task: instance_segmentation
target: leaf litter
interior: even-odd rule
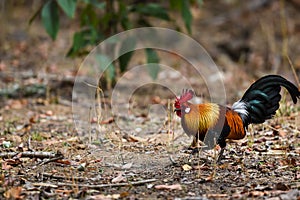
[[[143,193],[144,197],[156,195],[156,197],[185,196],[195,197],[200,196],[210,199],[225,199],[231,196],[237,198],[257,198],[276,197],[285,198],[297,196],[300,187],[299,180],[299,146],[299,136],[295,137],[287,128],[275,127],[280,131],[275,131],[267,126],[274,127],[271,120],[261,131],[259,126],[255,128],[256,132],[248,136],[245,140],[229,143],[225,153],[225,158],[220,166],[215,163],[214,150],[203,152],[197,155],[191,155],[183,149],[188,146],[190,138],[181,135],[176,143],[172,144],[172,137],[167,134],[159,139],[159,135],[164,133],[149,135],[145,137],[124,134],[124,137],[120,139],[120,132],[115,140],[104,140],[98,144],[84,145],[84,141],[80,137],[64,134],[73,133],[62,126],[53,126],[52,124],[58,123],[55,118],[49,117],[43,121],[37,120],[33,122],[28,121],[32,127],[30,131],[40,131],[46,128],[56,135],[46,136],[41,134],[42,140],[31,140],[31,152],[26,153],[27,139],[4,136],[3,141],[10,141],[13,145],[6,147],[6,152],[2,152],[3,186],[9,189],[2,195],[9,197],[21,198],[27,196],[33,195],[32,191],[40,191],[39,195],[45,197],[52,197],[72,196],[76,198],[85,196],[91,199],[104,198],[111,199],[132,196]],[[26,135],[28,131],[22,128],[18,131],[11,128],[11,132],[17,136]],[[24,152],[18,154],[12,153],[21,148],[14,145],[22,143]],[[64,157],[48,162],[49,159],[56,158],[55,152],[61,152]],[[60,113],[52,113],[48,116],[53,116]],[[171,162],[169,156],[176,162]],[[114,126],[110,122],[107,126]],[[280,134],[283,130],[287,134]],[[103,186],[105,193],[101,193]],[[54,154],[49,153],[54,150]]]

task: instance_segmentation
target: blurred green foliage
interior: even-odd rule
[[[43,2],[39,10],[30,18],[30,24],[37,16],[41,16],[42,23],[46,31],[53,40],[55,40],[60,27],[60,18],[64,16],[60,14],[63,13],[71,20],[79,20],[80,26],[79,31],[75,32],[73,36],[73,43],[66,56],[74,57],[87,54],[91,48],[95,46],[107,38],[122,31],[140,27],[150,27],[155,19],[162,20],[172,25],[175,29],[180,31],[185,30],[190,34],[192,30],[191,26],[192,22],[191,5],[197,6],[201,6],[202,0],[179,0],[159,1],[149,0],[143,1],[109,0],[102,1],[92,0],[48,0]],[[121,73],[125,72],[133,53],[129,52],[118,58],[118,62],[115,61],[109,68],[109,73],[107,73],[111,79],[115,79],[116,69],[111,69],[118,67]],[[159,58],[156,52],[146,48],[145,53],[148,63],[159,63]],[[177,21],[171,13],[180,14],[185,26],[184,28],[178,26]],[[149,71],[152,78],[156,78],[159,70],[158,65],[154,65]],[[123,46],[135,45],[134,40],[127,40]],[[98,59],[101,62],[107,62],[105,56],[100,55]]]

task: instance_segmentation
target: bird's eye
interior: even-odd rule
[[[188,107],[185,108],[185,113],[189,113],[190,112],[190,108]]]

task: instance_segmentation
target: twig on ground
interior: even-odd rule
[[[36,165],[39,166],[44,165],[51,162],[55,162],[56,161],[64,158],[64,156],[62,155],[60,156],[46,160],[39,163]]]
[[[58,183],[55,185],[59,186],[69,186],[74,187],[72,186],[83,187],[97,189],[101,188],[112,187],[120,187],[125,186],[142,185],[148,183],[154,182],[158,180],[156,179],[148,179],[144,180],[132,182],[124,183],[106,184],[93,185],[89,184],[82,184],[66,183]],[[56,184],[52,184],[54,185]]]
[[[56,179],[70,180],[81,181],[86,181],[90,180],[91,181],[96,181],[100,179],[98,178],[94,178],[78,177],[71,176],[69,177],[65,176],[57,175],[50,173],[42,173],[42,176],[45,177]]]
[[[23,152],[4,152],[0,153],[0,158],[11,158],[17,156],[21,157],[38,158],[44,159],[45,158],[55,158],[63,156],[60,152],[56,153],[50,152],[36,152],[27,151]]]
[[[83,187],[96,189],[110,187],[117,187],[138,185],[142,185],[148,183],[154,182],[158,180],[156,179],[148,179],[139,181],[124,183],[106,184],[90,185],[92,184],[81,184],[67,183],[59,182],[55,184],[53,183],[32,183],[32,185],[41,186],[50,186],[55,188],[59,186],[66,186],[75,187],[73,186],[79,187]]]
[[[60,175],[56,175],[52,173],[42,172],[44,173],[38,174],[39,177],[43,177],[43,179],[47,179],[45,178],[52,179],[67,180],[80,181],[100,181],[100,179],[98,178],[91,178],[75,176],[69,176],[71,177]],[[30,173],[21,171],[20,170],[19,175],[23,175],[32,176],[34,177],[38,175],[35,173]]]
[[[28,149],[28,150],[32,150],[31,145],[31,137],[30,135],[27,141]]]
[[[178,164],[177,163],[170,154],[169,158],[172,164],[174,165]]]

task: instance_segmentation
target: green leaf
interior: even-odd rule
[[[104,37],[102,33],[97,32],[94,28],[95,27],[89,26],[91,27],[81,30],[83,31],[77,32],[73,35],[73,43],[71,49],[68,51],[67,56],[69,56],[73,57],[73,56],[86,54],[89,49],[83,49],[89,45],[93,46],[99,42]]]
[[[127,30],[132,29],[133,25],[127,17],[122,17],[121,21],[121,25],[124,30]]]
[[[201,8],[202,7],[204,2],[202,1],[204,0],[197,0],[198,7]]]
[[[126,69],[131,58],[134,52],[135,51],[131,51],[131,52],[126,53],[121,56],[118,58],[119,62],[120,70],[122,72],[126,71]]]
[[[129,52],[124,54],[119,57],[118,59],[121,72],[123,72],[125,71],[132,56],[134,52],[135,51],[131,51]],[[130,49],[134,49],[134,48],[136,45],[136,39],[134,37],[130,37],[125,40],[124,41],[121,46],[119,52],[119,54],[126,51]]]
[[[73,41],[72,50],[74,52],[76,52],[81,48],[85,46],[85,42],[83,33],[81,32],[76,32],[73,37]]]
[[[170,18],[167,12],[167,9],[164,8],[158,4],[154,3],[149,3],[147,4],[142,4],[134,5],[131,9],[132,12],[137,12],[143,15],[151,16],[154,17],[168,21],[170,20]]]
[[[76,6],[76,0],[57,0],[57,2],[58,4],[67,15],[68,17],[73,18],[75,14]]]
[[[80,16],[80,19],[81,27],[83,27],[87,25],[88,26],[92,26],[96,29],[99,24],[99,20],[100,20],[97,15],[93,6],[91,5],[87,5],[83,10]]]
[[[118,1],[119,5],[118,17],[120,18],[121,25],[124,30],[128,30],[132,28],[133,26],[131,22],[128,17],[128,9],[126,5],[123,1]]]
[[[82,46],[83,40],[82,35],[79,33],[75,33],[73,36],[73,42],[72,46],[69,50],[67,54],[67,57],[71,57],[75,56],[78,52],[79,50],[83,45]]]
[[[180,0],[169,0],[170,5],[170,9],[171,8],[175,10],[181,10],[182,5],[182,1]]]
[[[68,57],[72,57],[76,55],[78,55],[82,53],[82,49],[87,45],[89,44],[89,39],[87,39],[88,37],[86,36],[90,34],[89,33],[86,29],[85,31],[76,32],[73,36],[73,43],[71,48],[68,52],[67,55]]]
[[[142,17],[140,17],[137,21],[138,25],[141,27],[152,27],[152,24],[144,18]]]
[[[189,1],[185,0],[180,0],[182,1],[181,14],[184,21],[186,27],[189,33],[190,35],[191,33],[191,26],[192,20],[193,18],[190,10],[190,6]]]
[[[157,79],[157,78],[160,68],[158,62],[159,64],[159,58],[156,52],[152,49],[147,48],[146,50],[145,48],[146,53],[148,66],[148,70],[150,75],[153,80]]]
[[[115,67],[111,62],[113,61],[106,56],[107,55],[101,54],[96,54],[96,59],[99,64],[100,69],[103,71],[108,70],[107,72],[108,76],[109,79],[112,80],[115,78]]]
[[[43,25],[46,31],[51,37],[54,41],[55,40],[59,29],[59,22],[58,7],[55,1],[51,0],[50,0],[43,6],[41,16]]]
[[[106,5],[106,2],[99,2],[99,0],[80,0],[83,2],[87,4],[89,4],[99,9],[104,9]]]
[[[108,30],[111,28],[115,26],[112,23],[112,21],[116,18],[114,14],[110,12],[106,12],[102,17],[100,22],[101,24],[101,29],[105,31],[106,32],[111,32],[109,31]]]

